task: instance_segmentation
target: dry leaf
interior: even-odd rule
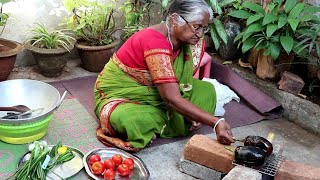
[[[251,64],[249,63],[245,63],[241,61],[241,60],[240,58],[238,62],[241,67],[250,68],[252,71],[253,69],[253,68]]]

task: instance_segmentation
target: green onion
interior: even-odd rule
[[[15,180],[45,180],[46,178],[46,174],[53,168],[57,165],[67,162],[74,158],[75,156],[72,151],[68,147],[64,154],[59,154],[58,151],[59,148],[63,146],[61,142],[57,143],[50,151],[46,145],[40,145],[39,142],[34,142],[34,147],[31,152],[31,156],[29,160],[22,165],[12,176],[7,179],[10,179],[13,175]],[[44,169],[42,168],[42,164],[46,158],[46,155],[49,155],[51,158],[49,162],[47,167]]]

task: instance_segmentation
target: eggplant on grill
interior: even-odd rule
[[[253,146],[258,147],[263,150],[266,151],[266,155],[268,156],[272,154],[273,150],[273,146],[271,142],[264,138],[259,136],[248,136],[244,139],[243,144],[244,142],[244,146]]]
[[[244,165],[250,167],[262,166],[264,163],[266,159],[266,151],[263,150],[258,147],[252,146],[238,146],[235,150],[234,152],[235,162],[238,164]]]

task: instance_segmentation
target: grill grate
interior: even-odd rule
[[[281,146],[274,146],[274,150],[273,152],[267,159],[263,166],[257,167],[246,167],[257,171],[263,174],[271,176],[275,176],[275,175],[285,159],[285,158],[282,154],[282,150]],[[244,166],[245,165],[241,165],[234,162],[236,161],[233,161],[232,164],[240,166]]]

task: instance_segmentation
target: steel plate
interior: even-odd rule
[[[69,178],[77,174],[83,167],[83,160],[84,154],[79,150],[73,147],[67,146],[65,146],[72,150],[75,156],[72,160],[69,161],[62,164],[60,164],[56,166],[50,171],[48,173],[46,177],[47,180],[58,180]],[[29,156],[30,152],[28,152],[22,156],[18,163],[18,167],[19,167],[24,164],[23,159],[25,156]],[[49,147],[53,147],[51,144]]]
[[[124,158],[132,158],[134,161],[134,169],[132,170],[131,171],[129,175],[124,177],[120,176],[117,172],[115,179],[120,180],[129,180],[127,179],[134,180],[145,180],[149,179],[150,174],[147,168],[143,162],[140,158],[134,155],[128,153],[122,150],[115,148],[97,148],[99,149],[95,149],[90,152],[89,152],[84,156],[83,161],[85,169],[89,176],[96,180],[102,180],[104,179],[102,175],[96,175],[91,172],[89,162],[89,157],[92,155],[97,154],[101,157],[101,161],[103,161],[112,157],[113,155],[118,154]]]

